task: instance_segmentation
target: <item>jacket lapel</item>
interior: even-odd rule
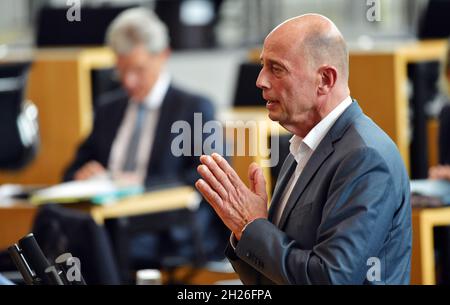
[[[277,181],[273,194],[269,210],[268,219],[271,221],[274,215],[275,210],[279,203],[282,194],[295,168],[296,164],[295,160],[292,154],[289,153],[284,162],[282,168],[281,173]]]
[[[334,150],[334,143],[341,138],[346,130],[355,119],[355,118],[363,113],[355,100],[344,112],[338,119],[323,139],[307,163],[295,185],[280,219],[279,227],[282,229],[286,223],[290,213],[297,203],[299,198],[312,178],[318,170],[322,164]]]
[[[155,167],[155,165],[159,163],[161,158],[166,157],[161,155],[164,148],[171,147],[166,142],[171,140],[170,135],[171,126],[173,118],[173,113],[174,109],[179,109],[175,103],[177,102],[173,97],[173,89],[171,85],[170,85],[166,94],[164,98],[159,112],[159,116],[154,135],[155,135],[154,140],[151,151],[150,158],[147,168],[147,174],[152,172],[151,169]]]
[[[287,218],[297,202],[297,200],[303,192],[309,182],[321,165],[325,160],[334,150],[330,140],[327,135],[322,141],[317,150],[314,152],[304,168],[294,187],[290,196],[287,202],[279,223],[279,227],[282,229],[287,219]]]

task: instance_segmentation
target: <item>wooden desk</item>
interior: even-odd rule
[[[445,207],[441,208],[413,208],[412,213],[413,239],[413,246],[411,266],[411,284],[422,284],[431,285],[436,284],[436,282],[434,248],[433,229],[436,226],[450,225],[450,207]]]
[[[173,211],[179,209],[195,209],[201,199],[200,195],[191,187],[178,187],[169,189],[157,191],[127,198],[111,205],[97,206],[89,204],[69,204],[65,206],[86,211],[90,213],[95,221],[99,224],[103,224],[105,220],[109,219]],[[25,202],[17,202],[9,205],[0,205],[0,249],[4,249],[11,245],[30,232],[37,209],[37,207]]]
[[[0,251],[5,249],[15,243],[31,231],[32,225],[37,209],[33,206],[25,202],[18,201],[5,205],[3,201],[0,205]]]
[[[27,92],[27,98],[33,101],[38,106],[41,143],[39,154],[32,164],[21,172],[5,173],[0,174],[0,183],[35,184],[42,184],[49,185],[59,183],[64,169],[72,159],[78,145],[87,135],[91,129],[93,115],[92,108],[91,69],[114,66],[115,60],[114,53],[107,48],[55,48],[53,49],[39,49],[35,52],[28,83]]]
[[[427,122],[427,136],[428,158],[428,167],[430,167],[435,166],[439,164],[439,121],[436,119],[429,119]]]
[[[181,282],[187,285],[214,285],[218,282],[227,281],[235,281],[239,280],[238,274],[234,272],[234,270],[226,270],[221,271],[217,270],[211,270],[205,266],[198,268],[194,268],[191,266],[184,266],[176,269],[172,275],[173,280]],[[162,270],[162,283],[164,284],[169,283],[170,277],[167,271]]]
[[[80,209],[89,212],[95,221],[101,225],[108,219],[112,219],[124,217],[129,217],[148,214],[153,214],[163,212],[168,212],[180,209],[196,209],[201,200],[201,196],[191,187],[186,186],[156,191],[140,195],[129,197],[111,205],[96,206],[91,204],[74,205],[74,208]]]

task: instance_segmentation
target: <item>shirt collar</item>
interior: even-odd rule
[[[149,109],[158,109],[161,105],[170,85],[170,81],[171,79],[169,74],[167,71],[163,71],[159,76],[155,84],[146,97],[145,97],[143,105],[144,105]]]
[[[302,138],[298,136],[295,135],[289,140],[290,144],[289,149],[291,154],[292,154],[296,162],[299,163],[304,153],[305,149],[309,149],[308,148],[304,143]]]
[[[340,103],[324,118],[316,125],[312,128],[308,134],[304,138],[294,135],[290,140],[290,151],[298,163],[299,154],[303,153],[304,150],[308,148],[314,152],[324,137],[328,132],[336,121],[342,114],[351,104],[352,100],[350,96],[348,96]]]

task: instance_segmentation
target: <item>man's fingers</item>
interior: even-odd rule
[[[256,181],[255,178],[256,171],[258,167],[257,166],[254,162],[250,164],[248,168],[248,176],[250,183],[250,188],[253,193],[256,193],[255,186]]]
[[[250,164],[248,168],[248,176],[250,183],[250,188],[253,193],[256,193],[255,186],[256,181],[255,180],[255,176],[256,172],[255,172],[258,168],[257,164],[253,162],[253,163]]]
[[[94,165],[90,164],[89,164],[86,166],[85,173],[87,176],[91,176],[95,174],[96,173],[96,169]]]
[[[201,165],[199,166],[198,166],[197,170],[199,173],[212,188],[213,190],[217,192],[222,199],[226,199],[227,197],[227,192],[223,186],[216,178],[210,170],[206,165]]]
[[[102,165],[95,161],[91,161],[86,164],[84,168],[86,173],[87,174],[92,176],[93,175],[104,172],[105,170]]]
[[[99,163],[95,161],[92,161],[88,163],[89,168],[90,172],[96,174],[96,173],[100,173],[105,171],[104,167]]]
[[[211,205],[216,211],[217,213],[217,209],[222,206],[222,201],[220,197],[203,179],[199,179],[195,184],[196,188]]]
[[[200,160],[203,164],[209,168],[209,169],[217,179],[224,187],[227,191],[229,191],[234,188],[234,187],[227,174],[227,173],[222,170],[219,166],[214,159],[209,156],[202,156],[201,155]]]
[[[74,176],[75,180],[85,180],[90,178],[95,175],[102,173],[106,171],[105,169],[99,162],[95,161],[89,161],[76,172]]]
[[[266,185],[265,177],[264,177],[262,169],[258,164],[254,163],[252,163],[251,165],[250,163],[248,174],[249,172],[249,178],[252,191],[256,194],[260,196],[267,196]]]
[[[240,186],[244,185],[244,184],[240,178],[234,170],[223,157],[216,153],[213,153],[212,156],[213,160],[217,163],[221,170],[227,174],[227,176],[234,186]]]
[[[429,171],[428,176],[429,174],[429,179],[436,179],[436,169],[432,168],[430,168]]]
[[[76,172],[75,177],[74,175],[75,180],[84,180],[89,179],[92,175],[92,174],[88,165],[86,165],[80,169]]]
[[[83,170],[79,170],[75,173],[74,178],[76,180],[84,180],[86,179],[86,175]]]

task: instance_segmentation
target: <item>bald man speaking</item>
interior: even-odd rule
[[[373,121],[364,114],[356,101],[351,99],[348,84],[348,52],[344,39],[335,25],[323,15],[309,14],[290,19],[279,25],[266,37],[260,59],[263,66],[255,84],[262,89],[269,117],[293,134],[290,144],[290,153],[284,162],[276,185],[269,211],[265,181],[260,167],[253,163],[248,170],[251,187],[247,187],[221,155],[203,156],[198,170],[203,179],[197,181],[196,186],[233,234],[225,252],[244,284],[409,284],[412,237],[409,179],[395,144]]]

